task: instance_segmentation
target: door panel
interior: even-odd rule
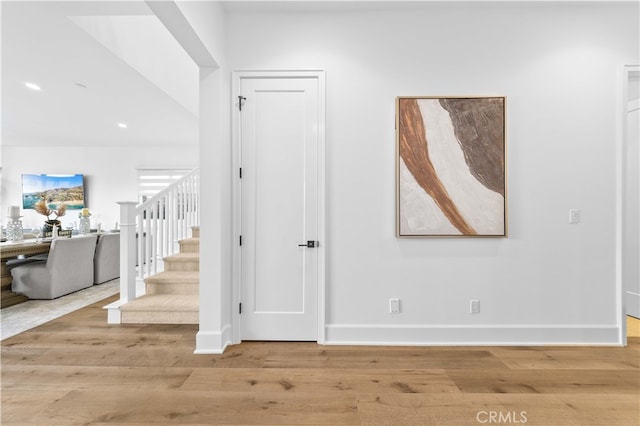
[[[318,233],[318,171],[317,167],[318,131],[318,91],[315,79],[295,78],[248,78],[241,80],[240,89],[245,100],[240,114],[242,178],[241,183],[242,202],[241,295],[242,307],[242,340],[317,340],[317,250],[299,246],[309,240],[316,240]]]

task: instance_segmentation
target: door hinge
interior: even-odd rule
[[[242,111],[242,108],[244,104],[244,101],[246,101],[246,97],[240,96],[238,96],[238,103],[239,111]]]
[[[239,303],[239,314],[242,314],[242,303]]]
[[[240,234],[239,239],[239,245],[242,246],[242,237]]]
[[[239,178],[242,179],[242,168],[239,168]]]

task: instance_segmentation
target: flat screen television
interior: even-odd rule
[[[85,201],[84,178],[82,174],[60,175],[62,174],[22,174],[23,209],[34,209],[34,205],[43,198],[52,209],[64,203],[68,209],[82,209],[86,205]]]

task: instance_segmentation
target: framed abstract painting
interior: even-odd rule
[[[397,97],[396,102],[396,174],[397,236],[402,237],[507,237],[505,109],[506,97],[479,97]]]

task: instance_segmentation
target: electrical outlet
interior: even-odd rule
[[[474,314],[479,313],[480,313],[480,301],[478,300],[471,300],[470,303],[470,313]]]
[[[570,209],[569,212],[569,223],[572,224],[576,224],[580,223],[581,219],[581,214],[580,210],[576,209]]]
[[[393,298],[389,299],[389,313],[393,314],[397,314],[400,313],[400,299],[396,298]]]

